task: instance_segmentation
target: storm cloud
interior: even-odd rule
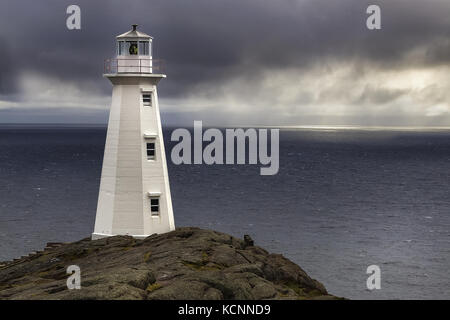
[[[245,1],[226,0],[84,1],[78,1],[82,16],[81,30],[67,30],[66,25],[66,8],[73,2],[57,0],[28,1],[20,0],[4,0],[0,4],[0,122],[85,122],[106,122],[112,86],[102,76],[104,59],[114,56],[115,36],[130,29],[132,23],[139,23],[139,29],[154,36],[154,57],[165,59],[168,78],[161,82],[159,95],[165,120],[170,123],[203,120],[212,125],[242,124],[255,125],[355,124],[368,125],[450,125],[450,2],[446,0],[399,0],[379,1],[349,0],[331,1],[327,0]],[[371,3],[381,6],[382,30],[366,29],[366,9]]]

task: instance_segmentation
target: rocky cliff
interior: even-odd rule
[[[92,241],[88,238],[72,243],[49,247],[45,250],[0,266],[0,299],[328,299],[332,299],[322,284],[311,278],[298,266],[289,260],[278,254],[269,254],[266,250],[254,245],[249,236],[241,240],[226,234],[197,228],[180,228],[175,231],[159,235],[153,235],[143,240],[137,240],[127,236],[118,236]],[[68,265],[78,265],[81,271],[81,290],[67,290],[66,281],[69,276],[66,272]]]

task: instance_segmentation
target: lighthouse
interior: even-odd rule
[[[144,238],[155,233],[164,233],[175,229],[168,173],[158,101],[157,86],[160,80],[166,77],[161,61],[152,58],[152,37],[137,30],[137,25],[133,25],[133,29],[116,37],[116,57],[105,61],[105,77],[109,79],[113,85],[111,106],[108,125],[94,230],[92,240],[115,235],[128,235],[138,238]]]

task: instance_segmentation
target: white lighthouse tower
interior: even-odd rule
[[[116,235],[130,235],[137,238],[144,238],[152,234],[168,232],[175,229],[168,174],[157,94],[157,83],[167,76],[163,74],[160,61],[152,59],[152,37],[137,30],[137,25],[133,25],[133,30],[117,36],[117,58],[105,60],[105,75],[113,84],[112,98],[103,163],[93,239]]]

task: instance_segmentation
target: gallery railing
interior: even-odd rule
[[[104,74],[129,73],[134,73],[143,74],[156,73],[158,74],[165,73],[165,64],[164,60],[160,59],[144,59],[122,58],[114,58],[110,59],[106,59],[104,62]]]

